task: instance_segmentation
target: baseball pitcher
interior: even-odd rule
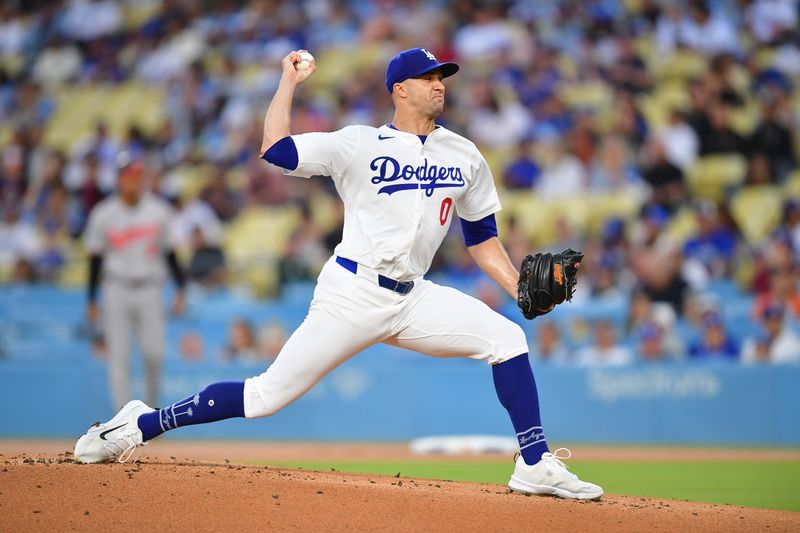
[[[370,345],[383,342],[436,357],[470,357],[490,364],[498,398],[508,412],[521,448],[509,486],[517,491],[579,499],[596,499],[602,495],[601,487],[577,479],[548,447],[540,418],[537,389],[527,354],[526,338],[521,328],[473,297],[423,278],[453,219],[458,217],[468,249],[477,264],[516,300],[527,319],[550,312],[555,305],[571,298],[582,254],[573,251],[527,256],[519,273],[497,237],[495,214],[501,207],[489,167],[473,143],[434,122],[445,106],[445,79],[460,70],[455,63],[441,63],[424,47],[403,51],[391,60],[386,71],[386,88],[396,109],[392,123],[380,127],[350,126],[332,133],[289,134],[293,91],[317,69],[305,50],[290,53],[282,61],[282,79],[265,116],[261,157],[290,175],[305,178],[318,175],[331,177],[345,207],[343,238],[320,274],[307,317],[266,372],[241,382],[214,383],[195,395],[158,411],[138,401],[128,403],[111,421],[92,427],[76,444],[75,457],[84,463],[126,459],[137,446],[173,428],[235,417],[255,418],[272,415],[302,395],[333,369]]]

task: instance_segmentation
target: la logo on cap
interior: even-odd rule
[[[426,49],[424,48],[419,49],[426,55],[429,60],[433,61],[437,61],[436,57],[430,52]]]

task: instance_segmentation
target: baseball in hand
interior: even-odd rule
[[[299,55],[300,59],[294,65],[296,70],[305,70],[309,68],[311,63],[314,59],[312,55],[308,52],[300,52]]]

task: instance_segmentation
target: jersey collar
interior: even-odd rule
[[[406,141],[419,142],[424,144],[426,140],[444,129],[443,127],[437,124],[432,132],[425,136],[421,136],[411,133],[399,130],[393,124],[386,124],[378,128],[379,134],[385,136],[392,135],[403,139]]]

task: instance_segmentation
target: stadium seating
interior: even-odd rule
[[[693,195],[697,197],[710,199],[719,202],[725,201],[727,193],[744,182],[747,164],[743,156],[736,154],[716,154],[702,157],[689,170],[687,177],[689,187]]]
[[[748,242],[755,244],[766,238],[777,226],[780,220],[783,201],[779,187],[763,185],[746,187],[736,192],[731,202],[731,212],[737,224]]]

